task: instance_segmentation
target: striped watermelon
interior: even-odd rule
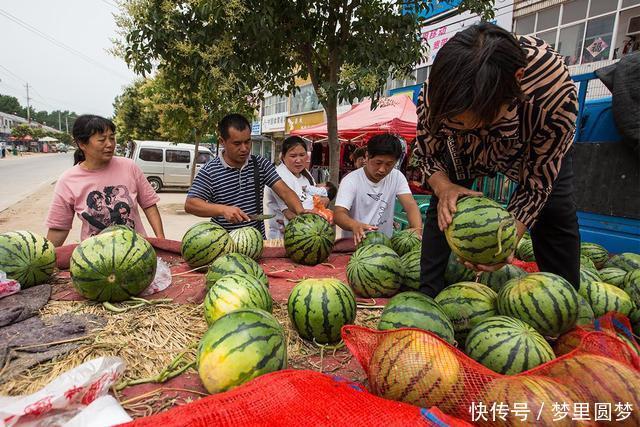
[[[465,197],[457,201],[457,210],[454,215],[451,223],[444,233],[453,252],[463,259],[476,264],[495,264],[505,261],[515,250],[517,237],[514,217],[497,203],[492,200],[482,197]]]
[[[393,248],[391,239],[385,234],[379,231],[371,231],[366,233],[365,237],[360,242],[357,248],[368,245],[373,244],[381,244],[388,247]]]
[[[56,263],[56,255],[54,247],[52,243],[44,237],[28,231],[12,231],[0,234],[0,271],[4,271],[9,279],[18,281],[23,289],[46,282],[50,279],[53,274]]]
[[[357,294],[363,297],[388,297],[397,293],[401,286],[403,273],[401,259],[392,249],[382,245],[375,244],[364,246],[354,252],[347,265],[346,272],[349,284]]]
[[[491,370],[503,374],[512,375],[525,371],[552,360],[555,356],[551,347],[539,333],[528,324],[518,319],[506,316],[494,316],[479,322],[470,332],[467,338],[465,348],[468,355]]]
[[[420,272],[421,250],[417,249],[404,254],[401,258],[401,262],[403,271],[403,284],[408,288],[418,290],[420,287]]]
[[[551,273],[534,273],[521,278],[513,279],[505,284],[499,293],[497,305],[500,314],[511,316],[519,319],[534,327],[538,332],[545,336],[556,337],[574,327],[577,320],[579,308],[578,294],[574,287],[562,277]]]
[[[628,273],[624,270],[616,267],[608,267],[602,269],[598,271],[600,277],[600,281],[611,284],[617,287],[622,287],[624,280],[624,276]]]
[[[521,260],[527,262],[532,262],[536,261],[532,241],[530,240],[521,239],[517,246],[516,253],[516,257]]]
[[[581,287],[584,283],[586,285],[591,283],[594,282],[602,281],[602,280],[598,272],[588,269],[587,269],[582,266],[581,265],[580,272],[580,283]]]
[[[446,285],[450,285],[461,282],[469,281],[473,281],[476,277],[476,273],[474,271],[467,268],[462,263],[457,260],[457,256],[452,252],[449,257],[449,258],[444,275],[444,280]]]
[[[579,292],[587,301],[592,308],[596,317],[599,317],[610,311],[615,311],[628,316],[634,305],[629,295],[623,290],[612,285],[598,281],[585,284],[581,283]]]
[[[117,230],[135,230],[130,227],[126,226],[128,225],[124,225],[114,224],[116,225],[111,225],[103,229],[99,234],[106,233]]]
[[[400,401],[426,408],[435,406],[446,412],[456,411],[458,402],[464,394],[464,366],[460,363],[456,354],[448,345],[434,337],[417,331],[401,330],[387,334],[381,339],[373,353],[369,364],[368,375],[370,390],[375,394],[384,398]]]
[[[333,248],[335,240],[335,228],[319,215],[309,214],[295,216],[285,227],[284,238],[284,243],[287,256],[296,263],[307,265],[316,265],[325,261],[329,256]]]
[[[391,239],[392,248],[400,257],[407,253],[416,249],[420,248],[422,243],[420,237],[416,232],[412,230],[407,229],[400,231],[394,233]]]
[[[478,402],[482,402],[491,408],[493,404],[500,405],[506,409],[506,416],[502,418],[499,410],[491,409],[486,417],[481,417],[476,424],[480,426],[523,426],[527,425],[536,426],[570,426],[581,425],[574,416],[574,404],[583,402],[579,395],[569,387],[553,380],[542,376],[527,375],[497,378],[487,385],[486,389],[478,398]],[[563,404],[567,405],[567,415],[563,418],[555,408]],[[525,411],[520,412],[517,405]],[[518,415],[518,411],[526,416]]]
[[[595,315],[591,307],[586,299],[579,294],[578,295],[578,316],[576,322],[576,326],[580,326],[589,325],[593,323],[595,319]]]
[[[598,271],[595,265],[592,260],[588,257],[584,255],[580,255],[580,264],[581,268],[589,270],[595,273]]]
[[[506,284],[506,282],[514,278],[520,278],[528,275],[525,271],[518,267],[511,264],[507,264],[495,272],[483,272],[479,277],[480,283],[487,285],[496,292],[499,292],[502,287]]]
[[[262,255],[264,242],[261,232],[253,227],[249,226],[233,230],[229,234],[231,241],[231,248],[232,252],[241,253],[255,260],[259,259]]]
[[[625,275],[622,288],[631,298],[635,306],[640,307],[640,269],[635,269]]]
[[[581,255],[588,257],[598,269],[602,268],[609,258],[609,254],[607,250],[602,246],[598,244],[594,243],[582,242],[580,247],[581,251]]]
[[[598,425],[624,426],[637,427],[640,423],[640,372],[625,364],[611,358],[589,354],[579,354],[572,357],[561,359],[550,365],[546,373],[549,377],[556,378],[569,388],[580,394],[581,398],[580,402],[588,403],[590,408],[594,408],[596,403],[610,403],[612,410],[612,422],[599,421]],[[623,421],[615,421],[615,405],[619,403],[624,404],[629,402],[633,409],[629,417]]]
[[[633,332],[636,336],[640,336],[640,306],[635,306],[632,310],[629,315],[629,320],[631,324],[633,331]]]
[[[273,316],[263,310],[246,308],[234,311],[218,319],[208,330],[201,339],[198,349],[196,360],[198,372],[202,382],[207,391],[212,394],[226,391],[241,385],[261,375],[287,368],[287,350],[285,334],[281,326]]]
[[[554,353],[559,357],[570,352],[579,347],[586,333],[596,331],[596,329],[593,324],[588,325],[584,325],[579,329],[575,329],[566,333],[559,338],[554,345]],[[600,329],[598,332],[615,337],[624,343],[629,349],[633,353],[640,356],[640,346],[633,340],[624,334],[614,332],[608,329]]]
[[[207,288],[210,288],[220,278],[227,275],[237,273],[243,273],[248,274],[258,279],[264,286],[269,287],[268,279],[263,270],[257,262],[246,255],[238,253],[228,253],[217,258],[209,267],[205,277]]]
[[[272,299],[268,289],[256,277],[243,273],[237,273],[224,276],[216,281],[214,285],[208,290],[204,302],[204,314],[208,324],[211,325],[221,317],[230,312],[242,308],[254,308],[263,310],[268,312],[272,312]]]
[[[155,276],[157,260],[155,251],[150,243],[131,229],[117,229],[107,233],[102,233],[85,240],[73,250],[70,262],[70,271],[73,284],[77,291],[83,296],[91,300],[115,302],[125,300],[138,295],[151,284]]]
[[[469,332],[474,326],[484,319],[497,315],[497,293],[487,286],[473,282],[462,282],[447,287],[436,296],[435,300],[450,320],[454,328],[456,340],[460,343],[464,343]]]
[[[220,256],[230,251],[231,241],[228,233],[224,228],[217,224],[212,222],[201,222],[189,228],[183,237],[181,247],[182,258],[193,268],[209,265]]]
[[[340,341],[341,337],[340,333],[342,326],[353,323],[356,313],[356,300],[352,290],[346,285],[337,279],[329,278],[321,279],[307,279],[300,282],[293,288],[288,299],[288,312],[291,322],[302,338],[323,344]]]
[[[378,330],[388,330],[409,327],[422,329],[436,334],[451,344],[455,344],[454,333],[454,327],[441,307],[431,298],[419,292],[410,291],[412,292],[403,292],[391,298],[382,313],[378,326]]]
[[[615,255],[612,257],[605,263],[604,267],[615,267],[620,268],[628,272],[636,269],[640,269],[640,254],[632,253],[621,253],[623,254]]]

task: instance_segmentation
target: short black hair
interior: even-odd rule
[[[85,114],[76,118],[72,130],[72,134],[74,141],[78,147],[74,154],[74,165],[86,160],[84,153],[79,147],[80,143],[86,144],[92,136],[98,133],[104,133],[108,130],[111,130],[114,134],[116,131],[116,127],[113,121],[97,115]]]
[[[285,138],[282,144],[281,151],[281,155],[284,157],[288,151],[297,146],[302,146],[307,152],[308,148],[306,142],[301,137],[297,136],[290,136]]]
[[[428,124],[432,133],[437,132],[443,120],[456,116],[466,111],[472,113],[483,123],[491,123],[498,115],[503,105],[523,100],[525,96],[515,75],[517,71],[527,65],[526,53],[514,36],[506,30],[494,24],[488,23],[479,23],[457,33],[438,51],[431,69],[428,84],[428,95],[429,111]]]
[[[402,145],[397,136],[386,132],[385,134],[375,135],[368,141],[366,149],[369,159],[379,155],[391,155],[398,160],[402,155]]]
[[[351,155],[351,158],[353,162],[360,158],[365,157],[366,152],[367,148],[365,147],[359,147],[353,151]]]
[[[239,131],[243,131],[248,128],[250,129],[251,125],[248,119],[241,114],[233,113],[225,116],[218,124],[218,131],[221,138],[225,140],[229,138],[229,128],[232,127]]]
[[[99,191],[95,190],[90,192],[87,196],[86,203],[88,207],[92,209],[96,209],[96,203],[94,197],[98,195],[97,199],[104,199],[104,198],[103,194]]]

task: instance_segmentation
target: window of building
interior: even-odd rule
[[[427,67],[422,67],[416,70],[416,83],[421,84],[425,82],[428,78],[430,72],[431,66],[425,66]]]
[[[299,88],[292,97],[291,104],[291,114],[296,114],[306,112],[321,110],[322,108],[312,84],[308,84]]]
[[[287,110],[287,105],[288,97],[274,95],[266,97],[264,101],[264,116],[268,116],[281,113],[285,113]]]
[[[162,162],[163,154],[163,150],[161,149],[142,148],[140,151],[139,158],[144,161],[155,162]]]
[[[190,152],[183,150],[166,150],[166,161],[170,163],[190,163]]]
[[[618,0],[574,0],[562,4],[538,11],[538,12],[517,18],[515,22],[515,31],[521,35],[533,35],[544,40],[561,53],[564,57],[567,65],[583,64],[603,60],[612,59],[613,54],[612,49],[616,15]],[[640,0],[623,0],[622,6],[627,7],[640,2]]]

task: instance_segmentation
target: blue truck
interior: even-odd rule
[[[614,253],[629,252],[640,253],[640,179],[638,162],[633,156],[629,156],[621,142],[622,138],[614,124],[611,97],[586,101],[587,87],[589,81],[597,78],[593,72],[572,77],[579,86],[579,113],[577,121],[574,155],[575,191],[581,237],[582,241],[598,243]],[[493,199],[506,206],[516,184],[507,180],[503,175],[475,180],[474,187]],[[395,204],[395,221],[403,228],[409,225],[400,203]],[[423,216],[428,207],[430,196],[414,195]]]

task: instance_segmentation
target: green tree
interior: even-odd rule
[[[0,95],[0,111],[5,113],[17,115],[21,117],[26,116],[26,111],[20,104],[17,98],[12,96],[4,95]]]
[[[189,81],[210,88],[222,74],[232,86],[230,92],[239,96],[252,90],[260,96],[266,91],[276,94],[288,94],[295,90],[295,77],[309,78],[326,113],[329,136],[331,180],[337,183],[339,151],[337,135],[337,107],[340,100],[371,97],[375,103],[382,94],[387,78],[407,75],[427,52],[420,39],[420,24],[417,13],[430,7],[432,0],[406,0],[402,2],[347,0],[286,1],[264,0],[128,0],[123,3],[118,23],[123,31],[119,47],[128,64],[139,72],[151,72],[155,63],[177,75],[188,70],[188,80],[183,87],[189,87]],[[491,16],[493,0],[463,0],[460,10],[470,10]]]
[[[139,79],[131,85],[125,88],[123,92],[114,100],[114,122],[117,128],[118,140],[123,142],[127,142],[135,139],[140,140],[148,140],[171,139],[171,136],[161,134],[159,125],[160,119],[160,114],[153,101],[154,95],[154,89],[152,79]]]
[[[16,126],[11,130],[11,135],[19,139],[22,139],[27,136],[27,135],[32,136],[32,128],[25,124],[21,124]]]

